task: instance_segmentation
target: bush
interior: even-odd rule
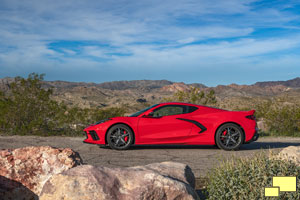
[[[81,135],[84,128],[88,125],[102,119],[124,115],[126,113],[126,109],[121,107],[101,109],[84,109],[77,107],[68,108],[64,103],[59,103],[51,99],[52,89],[46,89],[42,88],[42,82],[44,75],[40,75],[33,73],[26,79],[20,77],[16,77],[15,81],[10,85],[11,89],[6,95],[0,91],[0,132],[5,134],[32,135],[67,135],[72,136]]]
[[[300,120],[299,116],[300,110],[298,107],[294,106],[283,106],[279,108],[276,108],[272,110],[266,114],[266,122],[267,124],[270,129],[271,133],[275,133],[272,135],[292,136],[299,134],[299,120]]]
[[[170,101],[181,102],[197,104],[206,105],[211,105],[216,103],[217,101],[215,95],[215,91],[213,90],[211,90],[208,92],[201,91],[201,89],[196,87],[190,87],[188,91],[177,91],[173,96],[169,98],[165,98],[164,101]]]
[[[124,114],[128,111],[123,107],[111,107],[113,108],[99,109],[95,109],[93,112],[92,118],[95,122],[103,119],[112,118],[110,117],[124,116]]]
[[[7,130],[6,129],[10,126],[7,120],[7,118],[9,114],[9,109],[12,103],[10,99],[6,98],[3,92],[0,91],[0,130],[3,129]]]
[[[257,118],[261,118],[265,121],[268,128],[270,132],[270,135],[291,136],[300,136],[299,131],[300,133],[300,106],[296,104],[286,103],[285,101],[279,100],[274,100],[270,101],[269,99],[269,101],[259,104],[256,109],[257,110],[256,114]]]
[[[294,163],[280,160],[270,159],[265,155],[261,153],[256,155],[251,159],[241,158],[231,161],[227,161],[217,168],[213,169],[208,176],[208,184],[207,189],[208,195],[208,199],[228,199],[233,200],[237,199],[241,200],[256,199],[264,199],[264,187],[272,187],[272,176],[297,176],[297,188],[300,188],[300,167],[295,165]],[[300,190],[296,192],[280,192],[280,197],[277,199],[300,199]]]
[[[40,75],[33,73],[26,79],[20,77],[16,77],[14,82],[10,85],[11,87],[10,95],[6,97],[4,94],[0,95],[1,107],[2,107],[0,117],[0,128],[5,130],[6,133],[18,133],[23,135],[28,134],[35,134],[43,130],[51,130],[53,127],[53,120],[51,120],[56,114],[58,109],[58,103],[50,99],[50,95],[52,94],[52,90],[50,89],[47,90],[42,88],[41,83],[44,75]]]

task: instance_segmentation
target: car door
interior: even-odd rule
[[[184,143],[184,139],[186,139],[190,133],[192,128],[192,124],[181,120],[177,119],[185,116],[187,112],[187,106],[181,105],[166,105],[155,109],[151,114],[151,116],[145,116],[140,118],[138,124],[138,129],[140,141],[141,143],[150,144],[159,144],[178,143],[176,144]]]

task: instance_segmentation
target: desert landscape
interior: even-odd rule
[[[81,143],[85,137],[81,134],[76,134],[71,137],[66,137],[63,130],[57,134],[55,130],[45,135],[46,129],[41,129],[37,132],[29,132],[37,128],[28,129],[25,134],[17,132],[12,133],[5,132],[5,124],[2,125],[0,140],[0,162],[4,163],[0,171],[0,196],[3,195],[3,199],[17,198],[32,199],[50,199],[71,196],[75,199],[83,198],[82,194],[98,199],[139,199],[148,198],[161,199],[163,195],[170,199],[203,199],[216,197],[217,193],[208,197],[214,190],[208,183],[214,179],[211,174],[213,170],[221,169],[224,163],[239,162],[239,159],[266,159],[256,157],[260,155],[269,156],[271,151],[274,155],[282,150],[300,146],[300,137],[286,137],[279,131],[279,137],[262,137],[256,142],[242,146],[239,151],[223,151],[213,146],[145,145],[147,146],[134,146],[126,151],[115,151],[107,147],[101,148],[95,145]],[[40,84],[39,88],[30,78],[26,79],[5,78],[0,80],[0,88],[3,94],[2,100],[8,99],[14,95],[15,88],[14,81],[25,81],[26,86],[18,85],[19,89],[34,88],[41,92],[51,89],[52,93],[48,96],[50,101],[62,103],[66,108],[65,112],[69,112],[73,109],[90,111],[95,110],[103,111],[100,116],[114,115],[118,114],[110,111],[116,109],[123,109],[121,113],[125,115],[143,108],[152,104],[163,102],[179,94],[188,94],[196,88],[195,92],[207,94],[214,90],[215,100],[210,105],[225,109],[240,110],[250,110],[265,102],[275,102],[282,107],[289,106],[299,108],[300,86],[300,77],[286,81],[259,82],[252,85],[239,85],[235,84],[211,87],[198,83],[191,84],[179,83],[164,80],[156,81],[145,80],[135,81],[123,81],[100,83],[82,83],[58,81],[45,81],[36,79]],[[75,195],[73,189],[60,191],[60,187],[67,187],[63,185],[53,189],[52,184],[57,184],[69,176],[87,171],[93,171],[88,175],[92,179],[98,179],[101,173],[118,174],[110,177],[106,180],[126,181],[123,176],[124,170],[134,174],[135,165],[146,171],[142,173],[153,173],[152,165],[157,170],[164,169],[168,171],[155,171],[155,180],[164,185],[165,177],[174,176],[185,182],[183,186],[176,182],[164,187],[171,187],[178,188],[175,193],[152,186],[148,179],[137,180],[148,186],[142,190],[135,191],[132,187],[126,188],[127,192],[135,192],[133,196],[124,195],[115,191],[126,186],[119,185],[114,189],[106,182],[97,183],[100,191],[103,186],[107,192],[86,194],[82,191]],[[35,152],[51,154],[59,157],[63,154],[71,159],[68,163],[59,163],[64,161],[46,161],[48,172],[44,171],[46,166],[41,167],[39,162],[27,160],[27,169],[26,174],[32,174],[37,169],[41,175],[24,177],[21,172],[24,160],[18,161],[20,153],[13,152],[23,152],[31,158]],[[272,131],[262,116],[267,111],[258,109],[258,123],[261,135],[272,135]],[[92,187],[85,183],[79,187]],[[300,157],[291,153],[290,157],[296,156],[296,160]],[[73,180],[74,182],[83,179],[79,177]],[[154,193],[146,193],[141,191],[148,190]],[[276,112],[283,112],[280,106]],[[183,171],[191,169],[188,175]],[[37,160],[45,159],[38,155]],[[299,132],[295,132],[294,136],[299,136]],[[33,105],[32,110],[39,106]],[[50,174],[48,169],[55,172]],[[79,132],[83,130],[78,126]],[[23,92],[21,96],[27,96]],[[299,118],[295,118],[297,124]],[[88,124],[80,124],[84,127]],[[71,132],[76,131],[72,127]],[[68,121],[63,121],[65,125]],[[29,151],[33,151],[32,156]],[[94,168],[98,166],[103,168]],[[67,184],[75,184],[71,182]]]
[[[211,1],[187,0],[121,0],[117,1],[103,0],[69,1],[49,0],[0,0],[0,200],[196,200],[200,199],[215,200],[283,199],[288,200],[300,199],[300,23],[300,1],[248,0],[215,0]]]
[[[219,85],[215,87],[208,87],[201,83],[187,84],[180,82],[175,82],[164,80],[147,80],[125,81],[119,81],[99,83],[70,82],[64,81],[43,81],[43,88],[53,88],[54,92],[52,98],[60,102],[63,101],[69,106],[77,106],[81,108],[88,108],[95,107],[99,108],[110,107],[125,105],[134,112],[139,110],[141,104],[151,105],[157,103],[163,102],[165,98],[172,96],[176,91],[186,91],[190,89],[190,87],[196,87],[201,89],[201,91],[207,91],[214,90],[218,102],[215,106],[227,109],[234,109],[248,107],[256,103],[267,99],[276,98],[283,98],[288,102],[300,103],[300,79],[298,76],[297,78],[285,81],[272,81],[260,82],[250,85],[240,85],[236,84],[224,85]],[[0,81],[0,89],[5,92],[9,90],[9,85],[15,78],[2,78]]]

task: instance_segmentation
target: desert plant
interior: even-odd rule
[[[9,126],[9,124],[7,120],[7,118],[9,114],[9,109],[12,103],[11,100],[4,95],[4,92],[0,91],[0,130],[2,129],[6,130]]]
[[[0,91],[0,132],[7,134],[32,135],[68,135],[72,136],[81,135],[84,128],[88,125],[102,119],[118,116],[121,116],[125,114],[127,110],[123,107],[100,109],[93,108],[85,109],[74,106],[75,107],[67,107],[63,102],[59,103],[51,99],[52,89],[44,89],[42,86],[43,76],[32,72],[27,79],[20,77],[16,77],[14,82],[10,84],[11,91],[6,95]]]
[[[20,134],[34,134],[42,130],[51,129],[53,124],[51,119],[52,119],[58,109],[58,104],[54,101],[49,98],[52,93],[52,89],[43,89],[41,83],[43,79],[44,75],[40,75],[33,73],[26,79],[20,77],[16,77],[14,82],[10,85],[11,89],[11,94],[6,97],[6,107],[5,121],[1,121],[1,129],[6,128],[5,132],[13,133],[17,132]],[[3,103],[3,98],[1,98]]]
[[[283,99],[272,99],[274,100],[269,100],[261,103],[256,106],[256,116],[258,119],[263,118],[269,130],[270,134],[270,135],[291,136],[300,136],[299,131],[300,133],[300,106],[294,103],[288,103]]]
[[[123,107],[110,107],[112,108],[98,109],[93,110],[93,112],[92,117],[91,115],[92,120],[97,121],[104,119],[108,119],[108,118],[120,116],[124,116],[124,114],[128,111]]]
[[[200,89],[201,88],[194,87],[190,87],[189,90],[185,91],[178,91],[175,93],[174,93],[172,97],[162,99],[165,101],[170,101],[181,102],[197,104],[208,105],[215,104],[217,101],[215,95],[215,91],[213,90],[208,91],[210,92],[205,92]]]
[[[266,114],[266,122],[271,132],[275,135],[279,135],[290,136],[297,135],[300,130],[299,127],[299,119],[300,121],[299,115],[300,111],[299,107],[292,105],[294,106],[289,106],[285,105],[285,106],[274,108],[268,112]]]
[[[291,162],[273,159],[270,159],[267,155],[260,153],[251,158],[234,158],[230,161],[224,161],[221,165],[210,172],[208,176],[208,183],[207,187],[208,199],[228,199],[233,200],[264,199],[264,187],[272,187],[272,176],[297,176],[297,187],[300,188],[300,167]],[[296,192],[280,192],[280,197],[277,199],[300,199],[300,190]]]

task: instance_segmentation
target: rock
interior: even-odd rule
[[[179,83],[174,83],[171,85],[167,85],[162,87],[160,90],[164,92],[172,92],[185,91],[189,91],[190,89],[190,87],[184,83],[182,82],[177,82]]]
[[[157,163],[144,166],[131,167],[127,168],[117,168],[97,167],[89,165],[84,165],[73,168],[69,170],[53,176],[47,181],[43,188],[40,198],[40,200],[65,199],[79,200],[83,199],[87,200],[91,200],[95,199],[100,200],[112,200],[116,199],[121,200],[154,200],[165,199],[163,200],[178,199],[199,199],[193,187],[189,183],[194,184],[195,180],[192,172],[188,166],[183,164],[170,162],[166,162],[164,163]]]
[[[43,146],[41,147],[28,147],[11,150],[8,149],[4,150],[0,150],[0,196],[4,199],[33,199],[40,194],[44,184],[53,174],[58,174],[82,163],[80,155],[69,148],[63,149],[54,148],[47,146]],[[16,198],[8,198],[13,196]]]
[[[261,121],[257,121],[257,126],[261,131],[266,132],[268,131],[268,128],[266,123],[264,119],[259,120]]]
[[[139,103],[143,103],[147,102],[147,100],[143,98],[140,98],[135,101]]]
[[[278,155],[278,158],[285,160],[291,161],[298,165],[299,167],[300,165],[300,147],[298,146],[291,146],[287,147],[280,151]]]
[[[38,198],[39,197],[22,184],[19,182],[12,180],[9,179],[3,176],[0,176],[0,200],[37,200]]]
[[[181,181],[185,182],[185,183],[190,185],[193,188],[195,188],[195,177],[191,169],[188,165],[176,162],[164,162],[160,163],[155,163],[143,166],[138,166],[133,168],[143,169],[147,169],[152,170],[161,174],[165,176],[168,176]]]

